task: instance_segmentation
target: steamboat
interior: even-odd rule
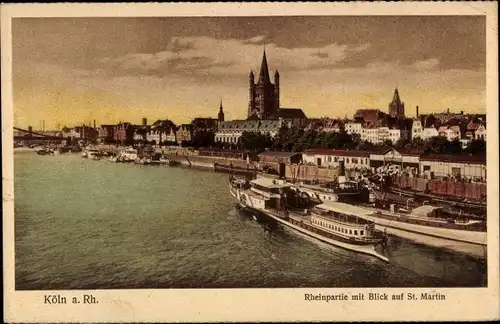
[[[337,202],[331,202],[319,204],[312,204],[309,198],[299,191],[294,189],[291,184],[282,179],[273,179],[262,177],[251,180],[231,177],[229,188],[231,194],[240,207],[251,212],[256,220],[265,222],[272,220],[286,227],[326,243],[349,250],[373,256],[387,262],[388,258],[379,251],[387,241],[385,233],[376,229],[374,222],[364,216],[369,212],[361,208]]]

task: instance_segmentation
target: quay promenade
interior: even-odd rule
[[[199,155],[199,151],[192,148],[169,146],[155,146],[151,152],[162,155],[170,161],[174,161],[179,165],[189,167],[208,169],[221,172],[244,173],[251,171],[272,176],[279,173],[279,163],[271,161],[258,161],[226,156],[211,156]],[[486,184],[442,179],[426,179],[418,177],[409,177],[402,174],[394,174],[392,178],[392,185],[396,190],[400,189],[412,192],[440,196],[449,199],[462,199],[476,201],[485,201],[486,193]],[[285,176],[292,181],[311,181],[319,184],[331,181],[339,176],[339,168],[292,163],[285,163]],[[91,148],[116,155],[127,147],[119,145],[102,145],[92,145]],[[351,178],[357,178],[362,174],[358,171],[347,169],[344,174]],[[16,147],[16,152],[37,150],[36,148]]]

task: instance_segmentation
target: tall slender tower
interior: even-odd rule
[[[250,74],[249,104],[248,117],[263,119],[273,119],[277,117],[279,106],[279,74],[276,70],[275,77],[275,84],[277,81],[277,85],[272,83],[270,77],[266,54],[264,49],[260,71],[259,78],[257,83],[254,82],[254,75],[252,71]]]
[[[219,122],[223,122],[224,120],[224,115],[222,103],[222,99],[221,98],[220,104],[218,116],[218,120]]]
[[[275,94],[275,103],[274,112],[276,113],[279,111],[280,107],[280,76],[278,70],[276,70],[274,76]]]
[[[255,107],[255,85],[254,81],[255,77],[253,72],[252,69],[249,75],[249,101],[248,112],[247,116],[249,117],[254,113]]]
[[[397,87],[394,92],[393,99],[391,103],[389,105],[389,113],[391,117],[402,118],[404,118],[405,114],[404,109],[404,103],[401,101]]]

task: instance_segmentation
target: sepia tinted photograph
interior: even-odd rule
[[[56,17],[12,18],[12,76],[14,163],[15,290],[174,288],[424,287],[487,287],[487,183],[486,144],[492,134],[487,135],[486,75],[486,16],[316,16],[194,17]],[[443,299],[440,293],[428,293],[422,299]]]

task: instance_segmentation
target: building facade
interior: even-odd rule
[[[304,151],[302,156],[304,163],[324,167],[339,167],[339,162],[343,160],[346,170],[355,169],[361,170],[362,169],[369,169],[369,152],[361,151],[334,150],[332,149],[310,149],[305,151]]]
[[[280,128],[287,122],[281,119],[276,120],[235,120],[231,121],[219,122],[218,129],[215,135],[215,142],[237,144],[244,131],[245,132],[253,132],[263,134],[269,134],[272,138],[278,133]]]
[[[464,155],[429,155],[420,157],[420,173],[430,178],[435,177],[471,178],[480,181],[486,181],[486,157],[477,155],[470,156]]]
[[[105,143],[110,142],[114,140],[114,134],[115,126],[117,125],[101,125],[99,129],[98,130],[98,139],[101,143]]]

